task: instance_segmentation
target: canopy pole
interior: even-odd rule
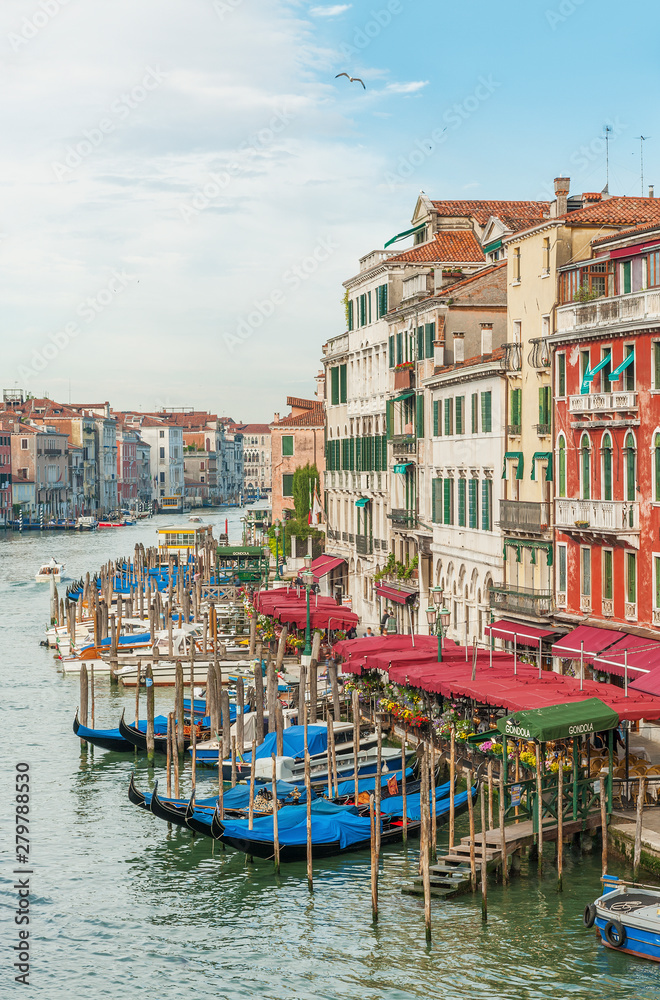
[[[583,691],[584,675],[584,640],[581,640],[580,645],[580,691]]]
[[[624,689],[625,697],[628,697],[628,651],[627,647],[624,651]]]
[[[541,648],[541,641],[539,638],[538,647],[538,671],[539,681],[541,678],[542,671]]]
[[[517,633],[514,632],[514,676],[517,676]]]

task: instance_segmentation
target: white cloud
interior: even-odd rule
[[[351,8],[352,4],[335,4],[337,5],[321,6],[314,7],[310,9],[310,14],[319,17],[334,17],[344,13]]]
[[[429,81],[413,81],[406,83],[391,83],[386,86],[385,91],[389,93],[406,94],[414,93],[419,91],[428,85]]]

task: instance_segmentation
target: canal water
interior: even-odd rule
[[[132,554],[135,543],[155,544],[155,528],[171,520],[170,516],[103,533],[0,534],[0,647],[3,748],[1,767],[2,931],[0,997],[15,995],[12,945],[16,942],[12,805],[15,764],[28,761],[32,777],[31,994],[51,1000],[148,997],[159,1000],[208,996],[222,1000],[407,1000],[497,998],[504,1000],[560,1000],[567,998],[659,1000],[660,974],[657,966],[604,949],[582,925],[582,910],[599,892],[600,856],[567,854],[563,894],[557,894],[555,870],[549,861],[541,878],[526,866],[509,886],[489,885],[489,923],[482,925],[478,898],[433,902],[433,945],[426,948],[421,901],[400,893],[418,871],[417,844],[387,848],[381,863],[379,923],[372,927],[368,854],[355,854],[314,864],[314,894],[308,892],[304,865],[286,865],[278,878],[267,861],[248,865],[244,856],[167,825],[129,804],[126,788],[133,769],[140,789],[165,776],[161,760],[151,769],[143,758],[82,749],[71,728],[78,699],[78,678],[58,674],[52,651],[38,645],[49,616],[49,587],[33,582],[38,567],[54,554],[74,579],[111,558]],[[96,690],[96,726],[115,726],[124,705],[132,716],[135,693],[113,689],[102,679]],[[211,771],[198,777],[198,795],[213,794]],[[231,540],[240,540],[239,511],[229,513]],[[169,708],[173,693],[157,691],[156,710]],[[206,519],[223,525],[225,513]],[[189,789],[188,763],[182,789]]]

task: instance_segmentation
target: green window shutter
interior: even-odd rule
[[[325,446],[326,468],[327,471],[334,471],[334,468],[332,460],[332,442],[326,440]]]
[[[396,333],[396,365],[403,363],[403,332]]]
[[[452,495],[453,479],[444,479],[443,484],[443,521],[445,525],[450,525],[453,523],[452,518]]]
[[[484,479],[482,483],[482,530],[486,531],[490,531],[492,527],[491,518],[491,509],[492,481]]]
[[[387,400],[386,405],[386,435],[388,440],[392,437],[393,429],[394,403],[392,400]]]
[[[624,448],[626,459],[626,499],[633,502],[636,498],[636,449],[633,445],[632,435],[628,435]]]
[[[385,315],[388,310],[388,285],[384,284],[382,287],[382,299],[383,303],[382,310],[382,314]]]
[[[455,430],[457,435],[464,433],[464,397],[456,397],[455,402]]]
[[[416,396],[416,438],[424,438],[424,396],[420,394]]]
[[[347,367],[346,364],[339,366],[340,380],[340,403],[347,403]]]
[[[458,480],[458,526],[466,526],[466,481],[463,477]]]
[[[293,474],[284,474],[282,477],[282,496],[288,498],[293,496]]]
[[[426,358],[433,358],[434,354],[435,327],[435,323],[429,323],[424,326],[425,336],[425,354]]]
[[[381,440],[380,436],[376,436],[373,440],[373,458],[374,466],[373,464],[374,471],[381,471],[380,456],[380,446]]]
[[[635,605],[637,600],[636,595],[636,554],[629,552],[626,553],[627,563],[627,578],[626,582],[627,602]]]
[[[347,437],[346,439],[342,439],[340,443],[341,447],[341,467],[344,471],[348,469],[349,465],[349,443]]]
[[[515,426],[520,426],[521,420],[521,391],[520,387],[515,389],[511,390],[510,404],[511,408],[511,424]]]
[[[566,593],[566,557],[567,551],[566,546],[562,545],[558,547],[558,591],[561,593]]]
[[[580,452],[582,479],[582,499],[590,499],[590,478],[591,474],[590,449],[587,447],[581,447]]]
[[[613,553],[609,550],[602,550],[603,566],[603,599],[613,599]],[[657,595],[658,580],[656,575],[656,593]]]
[[[660,501],[660,434],[656,434],[654,441],[654,480],[653,495],[656,502]]]
[[[557,369],[558,373],[557,380],[557,392],[560,397],[564,397],[566,394],[566,358],[565,354],[559,354],[557,357]]]
[[[359,472],[363,470],[363,465],[362,463],[363,459],[362,450],[363,442],[361,438],[355,438],[355,471]]]
[[[660,342],[653,342],[653,363],[654,377],[653,388],[660,391]]]
[[[419,360],[424,359],[424,328],[420,325],[417,329],[417,356]]]
[[[353,300],[349,299],[347,305],[347,310],[348,330],[349,332],[353,330]]]
[[[490,433],[492,429],[492,415],[491,411],[492,405],[492,393],[488,391],[481,393],[481,427],[482,433]]]
[[[473,529],[478,527],[477,518],[478,480],[473,478],[469,481],[468,488],[468,526]]]
[[[355,439],[350,437],[349,442],[349,469],[354,472],[356,468],[355,461]]]
[[[395,364],[395,340],[394,335],[389,335],[389,367],[393,368]]]
[[[441,501],[443,484],[443,480],[440,478],[434,478],[432,481],[432,521],[435,523],[442,523],[442,514]]]
[[[287,457],[293,456],[294,452],[294,441],[293,436],[282,436],[282,456]]]
[[[631,293],[631,261],[626,261],[621,265],[622,283],[622,294]]]
[[[339,405],[339,368],[334,366],[331,370],[331,405]]]
[[[444,400],[444,435],[453,435],[453,398],[448,398]]]
[[[471,397],[471,430],[472,434],[478,434],[478,394],[473,393]]]
[[[367,292],[368,310],[368,322],[371,323],[372,319],[372,310],[371,295],[371,291]]]
[[[559,497],[566,497],[566,449],[562,439],[561,438],[558,453],[558,481]]]
[[[660,608],[660,557],[655,556],[654,561],[655,585],[655,599],[654,608],[656,609]]]
[[[609,447],[603,447],[603,500],[612,500],[612,449]]]
[[[544,386],[539,388],[539,424],[549,425],[550,421],[550,386]]]
[[[439,401],[434,399],[433,404],[433,436],[435,437],[439,436],[440,431],[439,428]]]

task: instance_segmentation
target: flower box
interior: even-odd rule
[[[402,369],[394,371],[394,390],[403,390],[413,388],[415,384],[415,375],[412,368],[402,368]]]

